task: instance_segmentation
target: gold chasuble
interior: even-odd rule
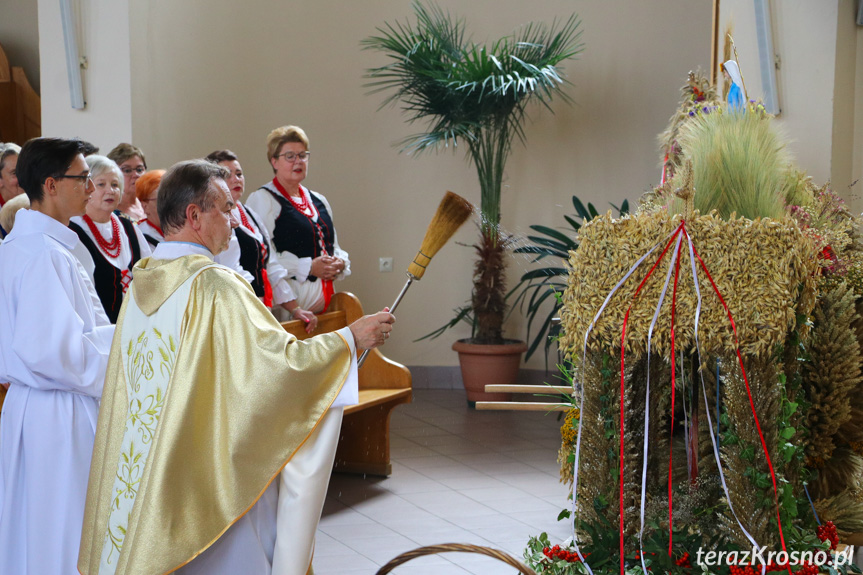
[[[125,298],[116,327],[101,405],[90,475],[78,567],[83,575],[103,573],[132,574],[166,574],[181,568],[207,549],[253,506],[315,428],[342,388],[350,370],[350,345],[337,333],[323,334],[302,343],[286,333],[239,275],[198,254],[170,260],[142,259],[135,267],[130,297]],[[183,316],[179,318],[157,313],[165,305]]]

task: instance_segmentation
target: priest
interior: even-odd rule
[[[158,573],[205,574],[270,573],[276,536],[277,481],[280,471],[312,436],[329,407],[356,395],[356,350],[375,347],[386,341],[395,318],[386,311],[362,318],[347,328],[301,342],[286,333],[239,274],[213,262],[213,256],[227,248],[234,222],[225,169],[200,159],[175,165],[162,177],[157,208],[165,237],[150,257],[137,263],[133,281],[118,318],[101,407],[89,483],[78,565],[81,574]]]
[[[0,248],[0,382],[11,382],[0,419],[0,573],[20,575],[75,574],[90,462],[101,395],[113,331],[85,271],[70,251],[79,241],[78,236],[67,227],[71,217],[81,215],[94,188],[84,155],[94,150],[90,144],[76,140],[38,138],[25,143],[17,164],[18,181],[30,199],[30,208],[17,212],[14,227]]]

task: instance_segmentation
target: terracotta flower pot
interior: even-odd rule
[[[467,399],[470,406],[474,407],[476,401],[508,401],[512,398],[510,393],[485,393],[486,384],[516,384],[522,354],[527,348],[527,343],[512,340],[508,343],[497,345],[487,345],[470,343],[466,340],[459,340],[453,344],[452,349],[458,352],[463,382],[467,393]]]

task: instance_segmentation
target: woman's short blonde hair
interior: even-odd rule
[[[268,160],[273,159],[280,152],[281,148],[285,143],[294,142],[303,144],[307,152],[309,148],[309,140],[303,129],[297,126],[289,125],[274,129],[267,137],[267,156]]]
[[[30,207],[30,201],[28,196],[22,193],[8,200],[0,210],[0,225],[7,234],[12,230],[17,212],[21,209],[25,209]]]

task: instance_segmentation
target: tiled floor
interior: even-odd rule
[[[529,537],[545,531],[557,542],[569,536],[566,524],[557,522],[558,513],[567,505],[567,488],[559,482],[556,458],[560,441],[558,415],[535,412],[496,412],[468,410],[463,391],[414,389],[414,403],[397,407],[391,419],[391,452],[394,473],[388,479],[333,474],[319,530],[314,564],[316,575],[374,575],[378,568],[402,552],[426,545],[445,543],[469,543],[500,549],[520,559]],[[394,575],[452,575],[469,573],[487,575],[516,573],[515,569],[496,560],[476,554],[452,553],[415,559],[393,570]]]

